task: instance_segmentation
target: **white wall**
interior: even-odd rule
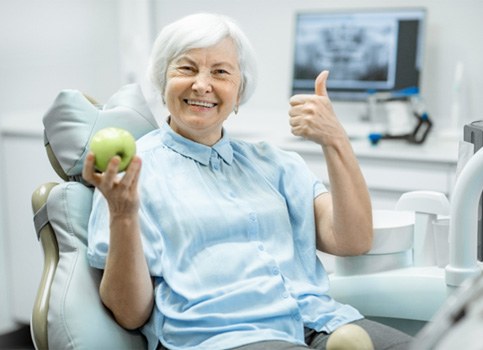
[[[452,85],[456,63],[461,60],[464,64],[466,97],[465,114],[468,120],[483,118],[483,99],[479,97],[483,88],[483,70],[481,66],[483,59],[483,42],[480,38],[483,28],[481,17],[483,13],[483,0],[369,0],[365,1],[355,0],[322,1],[318,0],[262,0],[235,0],[231,1],[219,0],[178,0],[174,2],[167,0],[157,1],[158,28],[169,22],[189,13],[204,11],[224,13],[235,18],[245,31],[253,43],[258,54],[260,71],[260,80],[258,89],[248,106],[257,109],[286,109],[291,77],[292,45],[295,12],[299,10],[337,9],[351,7],[361,8],[374,7],[393,7],[422,6],[428,9],[426,54],[422,82],[422,93],[427,103],[428,110],[434,119],[437,127],[445,126],[449,120],[452,92]],[[338,103],[335,107],[345,113],[358,112]]]
[[[43,114],[61,89],[74,88],[85,92],[103,101],[118,89],[121,82],[119,24],[119,1],[77,0],[51,0],[47,1],[25,0],[6,0],[0,2],[0,123],[10,116],[27,111],[34,111],[38,118],[34,123],[39,125]],[[36,285],[39,276],[31,270],[27,269],[15,276],[7,275],[9,258],[28,255],[26,252],[7,251],[10,237],[6,229],[6,219],[5,206],[19,208],[30,207],[30,197],[28,196],[13,203],[0,203],[0,265],[0,334],[15,327],[16,318],[12,311],[12,291],[10,287],[18,281],[30,281],[29,285]],[[7,158],[4,147],[0,147],[0,200],[5,197],[5,186],[22,187],[20,193],[29,192],[27,188],[36,188],[41,183],[26,183],[4,184],[6,178],[4,171],[8,170],[10,175],[19,169],[5,169],[4,162]],[[27,157],[17,147],[8,154],[9,157],[17,157],[19,161]],[[21,224],[32,229],[32,240],[34,236],[33,224],[29,225],[28,221]],[[31,255],[30,263],[35,263],[39,254]],[[38,146],[39,153],[43,147],[40,135]],[[29,174],[19,174],[18,180]],[[35,291],[24,291],[33,296]],[[27,305],[32,301],[26,300]],[[2,142],[0,134],[0,146]]]
[[[37,109],[43,112],[54,99],[59,90],[66,88],[75,88],[102,99],[107,98],[120,84],[118,5],[117,1],[75,0],[70,1],[54,0],[45,1],[25,0],[7,0],[0,2],[0,74],[2,81],[0,85],[0,119],[12,111]]]

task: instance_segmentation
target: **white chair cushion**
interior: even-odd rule
[[[147,345],[143,336],[138,332],[131,332],[124,329],[117,324],[103,305],[100,299],[98,289],[102,272],[89,266],[86,257],[87,225],[91,206],[92,190],[79,183],[67,182],[54,187],[49,196],[47,203],[47,212],[50,223],[55,231],[59,247],[59,261],[51,289],[48,322],[48,329],[49,349],[145,349]]]
[[[88,151],[88,146],[93,135],[100,129],[113,126],[126,129],[132,133],[135,140],[152,130],[157,129],[158,125],[138,84],[136,84],[124,85],[116,94],[115,93],[102,108],[95,107],[81,92],[74,90],[65,90],[61,91],[50,108],[43,117],[45,132],[46,143],[49,143],[64,172],[70,177],[80,175],[85,157]]]

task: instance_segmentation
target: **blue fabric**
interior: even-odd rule
[[[224,349],[262,340],[281,340],[304,344],[304,326],[320,331],[330,332],[342,324],[362,318],[359,312],[347,305],[341,305],[328,296],[329,283],[327,274],[317,257],[315,247],[314,198],[327,190],[308,169],[301,157],[294,153],[283,151],[266,143],[253,144],[231,139],[225,133],[222,139],[212,147],[195,143],[173,132],[166,123],[158,130],[152,131],[138,141],[138,153],[143,161],[140,182],[140,219],[145,254],[151,273],[155,278],[155,310],[144,331],[153,349],[158,339],[169,349]],[[109,238],[109,223],[105,200],[96,192],[89,227],[89,261],[95,268],[104,268]]]

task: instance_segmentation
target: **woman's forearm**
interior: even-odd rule
[[[332,202],[332,232],[331,232],[333,243],[336,248],[338,255],[358,255],[366,252],[372,247],[372,209],[370,197],[364,178],[350,144],[348,140],[341,139],[341,141],[329,146],[323,146],[329,177]]]
[[[113,313],[116,320],[121,326],[130,329],[138,328],[146,322],[151,314],[154,302],[153,285],[144,255],[137,216],[129,217],[120,216],[111,218],[109,251],[100,288],[100,295],[103,302]]]

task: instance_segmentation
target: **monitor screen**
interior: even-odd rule
[[[297,14],[294,42],[294,58],[292,88],[292,94],[313,93],[315,77],[323,70],[330,70],[327,86],[331,99],[338,100],[365,100],[370,92],[389,92],[409,88],[419,88],[423,53],[424,25],[426,10],[422,8],[407,9],[350,10],[323,12],[309,12]]]

